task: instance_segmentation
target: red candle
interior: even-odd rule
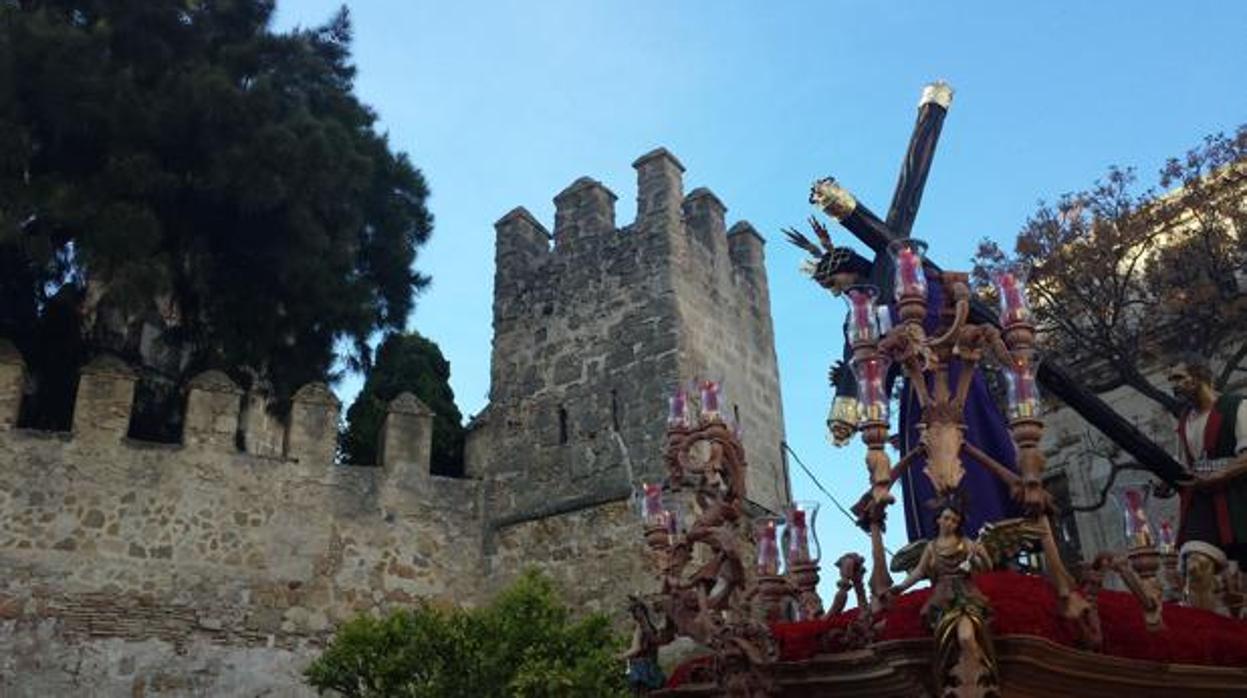
[[[643,483],[643,490],[644,497],[643,506],[643,515],[646,522],[651,525],[664,525],[665,523],[663,519],[664,511],[662,499],[662,485],[658,483]]]
[[[719,410],[718,399],[718,389],[719,387],[717,382],[707,380],[702,383],[701,392],[701,408],[703,415],[709,416],[717,414]]]
[[[918,277],[919,271],[919,259],[912,249],[905,247],[898,250],[898,263],[902,284],[902,292],[906,294],[921,293]]]
[[[776,538],[775,521],[770,518],[759,522],[757,526],[757,561],[756,570],[759,575],[773,576],[779,573],[779,561],[778,546]]]
[[[1016,280],[1012,274],[1004,274],[1001,279],[1002,290],[1005,298],[1006,308],[1006,319],[1012,321],[1018,319],[1018,312],[1022,302],[1020,293],[1017,285]]]
[[[806,522],[805,512],[795,508],[790,513],[788,549],[787,553],[789,562],[804,562],[809,560],[808,532]]]
[[[1160,543],[1167,551],[1172,550],[1174,543],[1174,535],[1171,521],[1168,517],[1160,522]]]
[[[674,426],[686,424],[686,396],[683,389],[679,388],[669,402],[670,406],[668,424]]]
[[[867,401],[871,404],[875,404],[880,401],[881,396],[879,395],[881,386],[880,366],[878,360],[868,360],[865,365]]]
[[[867,338],[873,335],[871,323],[870,300],[869,295],[864,292],[860,292],[852,295],[851,300],[853,306],[856,330],[858,338]]]

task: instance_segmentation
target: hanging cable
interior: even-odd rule
[[[783,447],[822,493],[827,496],[839,511],[854,524],[854,528],[861,529],[857,527],[857,518],[839,502],[837,498],[826,488],[822,484],[809,468],[805,464],[791,447],[784,441]],[[885,552],[890,556],[894,556],[894,552],[885,546],[884,547]]]

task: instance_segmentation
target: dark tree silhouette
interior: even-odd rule
[[[389,401],[402,392],[411,392],[435,413],[432,442],[431,471],[437,475],[458,476],[463,475],[463,453],[465,433],[460,412],[455,403],[453,392],[449,384],[450,366],[435,343],[415,333],[389,335],[378,348],[375,362],[367,374],[363,388],[346,413],[347,426],[340,443],[344,462],[356,464],[376,464],[378,439]]]
[[[140,366],[156,416],[167,415],[189,376],[207,368],[223,368],[243,383],[262,378],[282,397],[306,381],[326,379],[336,357],[355,369],[369,364],[368,339],[379,331],[401,330],[426,279],[412,269],[417,249],[431,233],[425,181],[418,170],[375,129],[376,115],[353,94],[349,17],[344,8],[324,26],[276,34],[269,28],[275,5],[269,0],[227,2],[60,0],[0,2],[0,336],[12,338],[32,364],[36,427],[63,428],[63,404],[72,398],[52,388],[97,352],[112,351]],[[82,350],[52,352],[64,322],[53,299],[72,303]]]

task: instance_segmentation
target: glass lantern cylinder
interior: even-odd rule
[[[642,483],[642,499],[641,514],[643,522],[647,527],[659,527],[666,528],[669,524],[669,517],[662,498],[662,485],[658,483]]]
[[[1175,549],[1175,537],[1171,518],[1166,517],[1161,520],[1159,527],[1159,547],[1162,553],[1173,553]]]
[[[673,427],[683,427],[688,426],[687,405],[687,397],[683,388],[677,388],[676,392],[669,398],[669,403],[668,426]]]
[[[1005,326],[1016,323],[1030,323],[1032,319],[1031,309],[1025,295],[1025,279],[1022,274],[1012,271],[1007,271],[993,275],[993,284],[999,299],[1000,317],[1001,324]]]
[[[1040,397],[1035,376],[1036,372],[1036,363],[1024,358],[1016,360],[1004,370],[1007,383],[1008,416],[1011,420],[1036,418],[1040,413]]]
[[[761,576],[775,576],[779,574],[780,559],[777,534],[778,517],[764,516],[755,520],[754,529],[757,552],[755,572]]]
[[[905,297],[915,297],[926,298],[927,283],[923,268],[923,258],[928,247],[924,241],[912,238],[893,241],[887,249],[894,263],[895,274],[894,281],[895,297],[898,301]]]
[[[858,386],[858,411],[861,422],[888,422],[890,414],[889,409],[889,398],[886,388],[886,378],[891,361],[886,356],[875,356],[870,358],[854,360],[853,367]]]
[[[711,420],[719,417],[719,404],[720,388],[719,383],[715,381],[706,380],[701,383],[700,391],[701,405],[701,415],[704,420]]]
[[[1132,548],[1151,547],[1156,543],[1148,517],[1147,508],[1150,492],[1148,488],[1137,486],[1126,486],[1116,490],[1114,494],[1123,513],[1124,531],[1128,547]]]
[[[868,285],[857,285],[847,288],[844,294],[849,306],[848,334],[850,345],[878,341],[880,335],[877,320],[877,306],[878,288]]]
[[[790,571],[794,565],[817,564],[822,556],[816,533],[816,520],[819,509],[819,503],[811,501],[794,501],[786,510],[786,523],[783,536],[785,565]]]

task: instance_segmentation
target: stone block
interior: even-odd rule
[[[183,431],[183,445],[219,452],[232,453],[237,450],[236,437],[239,425],[240,403],[243,391],[222,371],[210,370],[200,374],[190,381],[188,387],[187,408]]]
[[[633,164],[638,176],[637,209],[636,227],[643,232],[654,227],[678,224],[681,202],[683,198],[683,183],[682,176],[685,170],[680,161],[665,148],[660,147],[641,156]]]
[[[25,362],[16,348],[9,340],[0,338],[0,430],[12,429],[16,426],[21,405],[25,376]]]
[[[285,425],[269,410],[273,398],[268,390],[262,386],[253,386],[244,396],[240,422],[245,453],[259,456],[280,458],[284,455]]]
[[[578,243],[602,235],[615,232],[615,202],[618,198],[599,181],[582,176],[553,198],[556,208],[554,234],[555,250],[565,252]]]
[[[319,382],[305,384],[294,394],[286,432],[285,447],[285,456],[311,468],[327,468],[333,464],[337,445],[340,402],[327,385]]]
[[[128,432],[137,378],[135,371],[115,356],[104,354],[94,359],[81,369],[75,404],[72,429],[76,439],[89,442],[119,442]]]
[[[379,436],[378,464],[385,469],[387,482],[403,486],[412,486],[429,481],[434,412],[410,392],[402,392],[391,401]]]
[[[725,215],[727,208],[717,196],[707,188],[700,187],[691,191],[682,204],[682,211],[686,229],[691,237],[716,256],[726,252],[726,238]]]
[[[738,221],[728,231],[729,251],[732,264],[738,269],[747,272],[750,276],[760,279],[765,283],[765,240],[748,221]]]

